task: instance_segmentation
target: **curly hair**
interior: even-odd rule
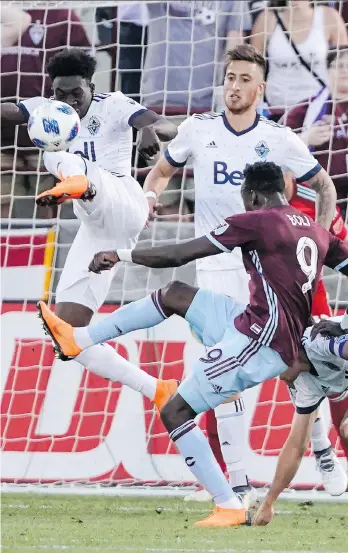
[[[72,48],[70,49],[66,48],[53,56],[49,61],[46,67],[46,69],[52,81],[57,77],[66,76],[80,76],[90,82],[95,72],[97,63],[95,58],[91,56],[84,50],[76,48]]]
[[[251,165],[247,165],[244,170],[244,188],[249,191],[256,191],[268,196],[275,193],[284,193],[285,185],[283,174],[281,167],[272,162],[264,162],[260,161]]]

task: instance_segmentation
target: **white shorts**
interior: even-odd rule
[[[197,270],[196,277],[197,287],[210,290],[216,293],[221,293],[229,296],[241,303],[245,305],[249,304],[250,293],[249,292],[249,282],[250,278],[244,268],[234,269],[214,271],[201,270]]]
[[[74,210],[76,215],[82,222],[69,251],[56,291],[56,302],[71,302],[81,304],[96,312],[104,302],[107,295],[118,265],[111,270],[96,274],[88,272],[88,267],[95,254],[104,250],[114,250],[120,248],[133,248],[148,218],[148,203],[138,182],[130,176],[118,177],[90,163],[87,167],[87,175],[90,181],[96,186],[97,192],[96,197],[90,202],[74,201]]]

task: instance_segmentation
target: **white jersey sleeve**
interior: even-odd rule
[[[334,361],[334,357],[339,357],[343,359],[343,350],[344,346],[348,341],[348,333],[338,337],[328,337],[317,334],[314,340],[307,339],[305,342],[305,346],[307,353],[310,357],[312,355],[310,354],[319,355],[329,360]],[[306,337],[307,330],[305,334]]]
[[[17,104],[17,105],[22,112],[25,116],[27,120],[28,120],[31,114],[38,106],[47,101],[48,101],[47,98],[42,97],[38,96],[39,97],[35,97],[25,100],[23,100]]]
[[[296,393],[292,395],[293,401],[295,405],[296,412],[300,414],[309,414],[315,411],[319,406],[321,402],[325,399],[326,395],[321,392],[318,388],[314,386],[310,376],[308,372],[301,372],[294,382]]]
[[[179,125],[178,129],[178,133],[168,146],[164,153],[167,160],[173,167],[181,167],[185,165],[188,159],[192,154],[192,117],[189,117]]]
[[[113,122],[114,120],[116,125],[125,128],[131,128],[135,118],[139,115],[148,110],[146,108],[134,100],[126,96],[122,92],[118,91],[113,93],[106,99],[107,103],[107,108],[108,114]]]
[[[286,149],[286,157],[285,166],[283,166],[283,170],[292,172],[296,178],[297,182],[303,182],[308,180],[315,176],[322,168],[321,166],[310,152],[304,142],[288,127],[286,127],[286,134],[284,146]]]

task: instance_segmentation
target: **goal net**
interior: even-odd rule
[[[56,210],[38,210],[34,200],[37,193],[53,184],[41,165],[41,155],[27,143],[25,128],[19,128],[12,137],[4,130],[1,143],[2,209],[1,259],[2,287],[2,344],[1,349],[2,383],[2,483],[12,488],[77,492],[94,489],[109,493],[183,494],[195,484],[192,475],[170,440],[151,403],[135,392],[90,373],[75,361],[65,363],[54,358],[51,341],[44,334],[36,315],[35,301],[44,299],[54,306],[55,292],[67,253],[79,226],[68,203]],[[2,48],[2,101],[20,101],[31,90],[32,78],[38,77],[41,89],[32,95],[47,94],[43,65],[46,59],[63,45],[54,43],[53,34],[65,33],[67,45],[75,46],[81,24],[88,41],[79,46],[90,47],[98,62],[95,80],[97,93],[121,89],[179,123],[191,113],[222,109],[221,62],[227,31],[232,42],[239,33],[253,37],[252,24],[262,10],[270,17],[268,2],[223,2],[232,5],[230,14],[218,10],[219,2],[74,2],[2,2],[3,10],[10,6],[28,10],[33,19],[17,41]],[[293,410],[285,385],[275,378],[245,393],[246,415],[245,463],[249,479],[263,489],[273,478],[278,454],[289,432]],[[205,349],[195,339],[185,321],[173,317],[153,329],[133,332],[111,343],[121,355],[154,376],[182,379]],[[175,243],[194,236],[194,188],[192,168],[189,164],[176,174],[162,198],[163,207],[160,215],[140,236],[141,245],[154,245]],[[176,269],[156,270],[133,266],[124,267],[115,277],[106,302],[95,318],[99,319],[125,303],[142,297],[173,279],[195,283],[195,264]],[[347,155],[339,173],[333,171],[333,161],[347,146],[347,114],[341,114],[339,126],[332,134],[327,148],[319,153],[338,186],[348,186]],[[321,497],[321,482],[310,447],[292,484],[292,490],[306,490],[311,498]],[[345,308],[348,295],[347,281],[325,270],[324,278],[334,315]],[[193,22],[189,40],[183,38],[189,55],[174,71],[171,58],[181,39],[179,21]],[[345,468],[347,464],[338,436],[331,423],[329,407],[327,400],[323,404],[324,418],[331,442]],[[294,100],[287,95],[283,102],[259,106],[265,115],[277,120]],[[133,162],[134,175],[142,184],[149,169],[136,152]],[[318,61],[311,64],[312,78],[306,98],[318,92],[317,71],[324,70]],[[297,55],[288,44],[284,61]],[[344,214],[348,210],[341,193],[339,204]],[[343,18],[343,1],[333,3]],[[211,71],[211,84],[207,87],[205,71]],[[179,91],[172,86],[175,79],[183,83]],[[346,146],[337,147],[339,131]],[[202,415],[198,423],[205,430],[205,419]],[[207,48],[206,59],[202,53],[204,41]]]

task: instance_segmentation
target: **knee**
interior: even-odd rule
[[[170,310],[174,312],[182,297],[184,293],[184,289],[188,286],[186,284],[180,281],[170,281],[165,287],[161,289],[161,299],[165,307]]]
[[[160,412],[162,422],[169,433],[176,429],[186,422],[195,418],[197,414],[192,409],[181,396],[180,394],[176,394],[163,406]]]
[[[340,424],[340,428],[339,429],[341,438],[348,446],[348,414],[347,414]]]

